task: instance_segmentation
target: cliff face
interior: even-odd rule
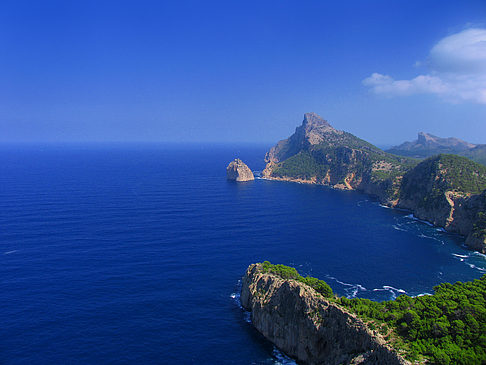
[[[420,162],[408,158],[391,155],[349,133],[336,130],[326,121],[315,114],[305,114],[303,123],[290,138],[280,142],[267,153],[266,158],[267,165],[262,175],[267,179],[291,181],[328,185],[339,189],[358,190],[376,196],[384,204],[411,210],[420,219],[426,220],[451,232],[455,232],[466,236],[466,245],[481,252],[486,253],[486,204],[480,194],[486,189],[486,167],[462,157],[453,155],[439,155]],[[422,133],[418,140],[424,145],[463,145],[467,143],[453,139],[442,140],[437,137]]]
[[[287,139],[279,141],[276,146],[272,147],[265,157],[266,163],[277,163],[286,159],[296,154],[303,149],[306,149],[313,145],[318,144],[324,140],[337,139],[344,133],[335,129],[326,121],[318,115],[314,113],[306,113],[301,126],[297,127],[295,133]]]
[[[239,159],[235,159],[234,161],[230,162],[226,169],[227,173],[227,179],[230,180],[241,182],[254,180],[254,176],[252,172],[246,164]]]
[[[466,244],[472,248],[481,252],[486,253],[486,243],[484,237],[486,225],[482,222],[482,218],[486,212],[486,175],[486,168],[462,157],[451,155],[439,155],[423,161],[413,169],[404,175],[400,190],[400,197],[397,206],[403,208],[412,210],[418,218],[426,220],[451,232],[455,232],[466,236]]]
[[[339,189],[356,189],[365,191],[379,196],[381,200],[392,203],[396,198],[396,192],[397,179],[415,162],[406,158],[402,158],[388,154],[369,143],[349,133],[335,129],[326,121],[314,113],[306,113],[302,123],[291,137],[281,141],[268,152],[265,157],[267,164],[262,176],[269,179],[305,182],[329,185]]]
[[[381,335],[370,330],[359,318],[333,303],[326,300],[312,288],[302,283],[292,280],[285,280],[275,275],[263,272],[260,264],[249,265],[243,280],[241,299],[242,306],[251,312],[252,323],[263,335],[286,353],[306,364],[410,364],[387,345]]]

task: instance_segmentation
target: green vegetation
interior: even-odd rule
[[[419,161],[409,158],[401,157],[386,153],[373,145],[346,132],[326,135],[327,139],[318,144],[300,148],[295,154],[276,165],[272,174],[278,177],[285,177],[305,179],[316,178],[319,182],[330,175],[332,179],[331,184],[342,183],[349,174],[353,174],[358,178],[370,179],[375,183],[387,182],[388,185],[392,185],[392,181],[398,176],[402,175],[416,165]],[[388,168],[380,169],[374,168],[375,163],[386,165]]]
[[[306,151],[303,151],[289,158],[282,163],[281,163],[274,169],[273,174],[274,176],[283,177],[289,177],[305,179],[310,179],[314,177],[322,178],[325,174],[327,170],[326,166],[320,164],[314,159],[310,153]]]
[[[379,302],[358,298],[348,299],[344,297],[332,297],[332,289],[326,289],[327,296],[330,300],[356,314],[365,321],[370,329],[378,330],[396,349],[405,351],[406,357],[412,360],[427,361],[434,364],[460,364],[469,365],[486,363],[486,274],[480,279],[464,283],[458,282],[454,284],[444,283],[434,287],[434,294],[417,297],[410,297],[404,294],[391,301]],[[317,282],[324,288],[330,287],[321,280],[313,278],[304,278],[298,274],[296,269],[282,265],[272,265],[267,261],[262,264],[264,272],[271,272],[285,279],[294,279],[304,283],[311,282]]]
[[[486,145],[483,144],[478,146],[463,153],[462,155],[469,158],[474,161],[481,164],[486,165]]]
[[[486,235],[486,213],[481,211],[477,214],[476,220],[473,226],[473,233],[476,237],[480,239],[484,239]],[[486,199],[486,190],[482,195],[482,199]]]
[[[272,264],[268,261],[264,261],[262,264],[264,274],[265,273],[271,273],[276,275],[284,279],[292,279],[303,283],[311,287],[326,298],[333,297],[333,293],[331,288],[325,281],[315,278],[307,276],[308,277],[302,277],[295,268],[289,267],[281,264],[275,265]]]
[[[404,175],[401,190],[400,197],[404,199],[410,199],[420,202],[419,206],[434,208],[447,203],[443,199],[445,191],[453,191],[468,194],[477,194],[486,189],[486,166],[481,165],[461,156],[453,155],[439,155],[427,159],[418,164],[413,170]]]

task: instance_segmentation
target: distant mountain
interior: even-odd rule
[[[427,220],[452,232],[456,232],[467,236],[466,244],[476,250],[486,253],[486,167],[467,158],[451,154],[437,154],[440,148],[460,150],[465,154],[474,151],[481,155],[483,145],[477,146],[454,138],[442,139],[422,132],[417,142],[409,142],[408,151],[416,152],[420,150],[416,145],[422,146],[421,151],[434,151],[435,156],[428,158],[421,162],[411,157],[403,157],[383,151],[369,143],[347,132],[335,129],[325,120],[316,114],[307,112],[302,123],[290,137],[277,143],[264,157],[267,164],[262,176],[267,179],[326,185],[345,190],[358,190],[375,196],[384,204],[389,206],[409,209],[421,219]]]
[[[470,158],[475,161],[486,165],[486,144],[479,145],[470,143],[457,138],[441,138],[425,132],[419,132],[417,140],[409,142],[405,142],[399,146],[395,146],[385,151],[386,152],[402,156],[406,156],[416,158],[425,158],[439,154],[456,154]]]
[[[325,120],[314,113],[306,113],[301,126],[297,127],[295,133],[287,139],[278,142],[265,156],[267,166],[263,173],[264,177],[283,180],[292,179],[311,180],[315,183],[330,185],[340,189],[360,189],[371,184],[382,183],[389,184],[393,182],[389,178],[400,175],[419,162],[410,158],[396,156],[385,152],[373,145],[347,132],[335,129]]]

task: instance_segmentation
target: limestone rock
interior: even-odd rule
[[[419,162],[415,160],[390,154],[347,132],[335,129],[325,120],[314,113],[306,113],[302,123],[289,138],[279,142],[267,152],[265,158],[266,166],[261,175],[265,179],[327,185],[342,190],[357,190],[377,197],[382,204],[412,211],[415,216],[451,232],[458,233],[466,237],[466,245],[482,253],[486,253],[486,170],[485,166],[456,155],[440,154]],[[444,139],[425,133],[420,133],[416,145],[436,148],[433,150],[442,151],[437,147],[463,147],[474,151],[482,147],[452,138]]]
[[[254,176],[252,172],[246,164],[239,159],[235,159],[234,161],[230,162],[226,169],[227,173],[227,179],[230,180],[241,182],[254,180]]]
[[[251,311],[252,322],[256,329],[279,348],[289,355],[297,359],[304,364],[327,364],[331,365],[346,364],[378,364],[401,365],[410,364],[388,345],[380,334],[369,329],[359,318],[337,305],[327,300],[309,286],[294,280],[285,280],[275,275],[263,272],[261,264],[254,264],[249,266],[242,282],[241,303],[244,308]]]

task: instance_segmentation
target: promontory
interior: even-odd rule
[[[327,185],[344,190],[357,190],[375,196],[385,205],[410,210],[419,218],[430,222],[437,226],[443,227],[446,231],[458,233],[466,237],[466,246],[486,254],[486,167],[465,157],[452,154],[438,154],[421,161],[413,158],[388,153],[365,141],[347,132],[335,129],[325,120],[315,113],[306,113],[301,126],[297,127],[293,135],[272,147],[265,157],[267,164],[262,176],[267,179]]]
[[[266,261],[249,266],[242,281],[241,303],[244,308],[250,311],[252,324],[259,332],[284,352],[305,364],[337,365],[342,364],[392,365],[407,364],[446,364],[479,365],[486,363],[485,333],[486,327],[486,276],[470,282],[444,283],[434,287],[434,294],[414,297],[402,295],[392,301],[378,302],[360,298],[337,297],[326,282],[312,277],[303,277],[293,268],[282,265],[274,265]]]

